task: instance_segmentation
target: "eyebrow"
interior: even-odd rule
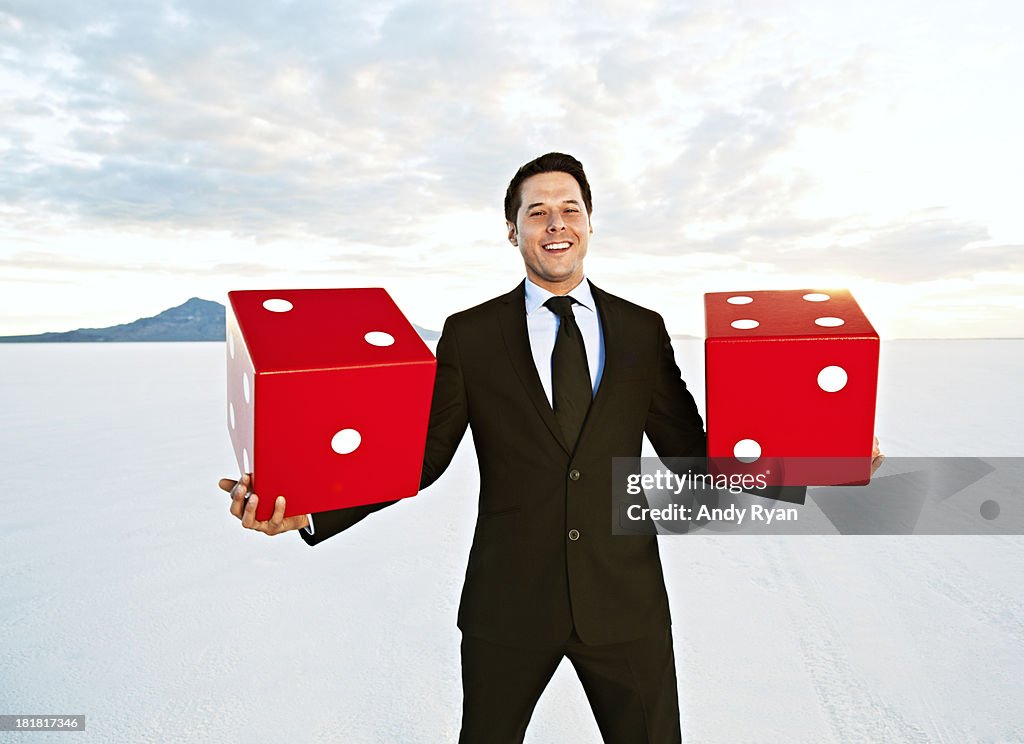
[[[540,202],[536,202],[528,205],[526,208],[527,211],[531,210],[536,207],[544,206],[544,203]],[[574,199],[568,199],[561,202],[563,204],[573,204],[577,206],[581,206],[580,205],[579,201]]]

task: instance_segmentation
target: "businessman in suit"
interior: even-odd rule
[[[665,744],[681,741],[678,702],[668,603],[655,536],[612,535],[611,481],[613,457],[639,456],[644,432],[661,456],[704,456],[704,424],[676,365],[665,325],[658,314],[601,290],[584,278],[584,263],[591,234],[592,194],[581,164],[569,155],[549,153],[521,167],[509,185],[505,200],[508,240],[522,254],[527,278],[512,291],[447,318],[437,348],[437,370],[420,488],[431,485],[447,468],[468,426],[472,428],[480,472],[479,512],[458,617],[463,636],[463,744],[521,742],[537,700],[563,657],[573,662],[606,742]],[[233,493],[231,512],[245,527],[271,534],[297,529],[305,542],[314,546],[393,502],[285,518],[282,497],[270,521],[255,521],[256,494],[247,495],[248,475],[239,481],[221,480],[221,487]]]

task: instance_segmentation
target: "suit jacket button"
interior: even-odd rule
[[[576,469],[572,469],[569,473],[570,480],[574,481],[578,481],[581,476],[580,471]]]
[[[569,539],[572,541],[576,541],[579,539],[580,535],[579,531],[575,529],[571,529],[568,534]]]

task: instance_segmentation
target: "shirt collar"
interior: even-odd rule
[[[534,283],[527,277],[525,283],[525,295],[526,311],[528,315],[541,308],[548,299],[556,295]],[[596,308],[589,281],[585,278],[567,294],[582,306],[592,312]]]

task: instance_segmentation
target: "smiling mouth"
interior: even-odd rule
[[[555,253],[560,253],[566,251],[571,247],[571,243],[566,241],[565,242],[561,242],[546,244],[542,246],[546,252]]]

